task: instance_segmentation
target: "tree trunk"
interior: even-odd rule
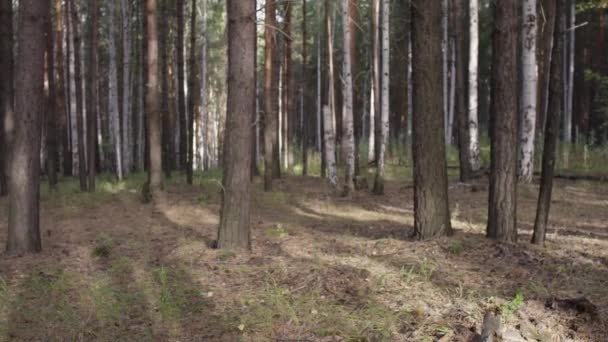
[[[517,198],[517,110],[518,106],[517,95],[517,2],[513,0],[503,0],[496,3],[495,8],[495,23],[492,56],[492,100],[490,112],[492,113],[491,134],[491,165],[489,205],[487,232],[488,237],[507,242],[516,242],[517,238],[516,216]]]
[[[277,35],[276,30],[276,4],[275,0],[268,0],[266,4],[265,43],[265,68],[264,91],[265,98],[264,103],[264,155],[265,166],[264,185],[265,191],[272,191],[272,181],[275,176],[276,164],[277,162],[275,152],[278,147],[276,145],[278,130],[278,111],[277,113],[278,105],[278,76],[274,70],[275,58],[277,57],[276,50]]]
[[[15,127],[7,120],[14,119],[13,106],[13,12],[11,0],[0,0],[0,72],[3,76],[0,80],[0,196],[4,196],[8,194],[8,185],[7,180],[9,161],[9,143]]]
[[[538,104],[537,121],[536,125],[537,129],[537,136],[542,136],[545,125],[545,121],[547,113],[548,96],[550,79],[550,73],[553,43],[554,45],[553,34],[555,25],[552,20],[555,18],[555,0],[541,0],[541,4],[546,22],[542,26],[542,43],[540,47],[541,51],[541,60],[539,64],[539,78],[538,87],[539,97]]]
[[[77,138],[78,148],[78,171],[81,191],[87,191],[87,179],[85,154],[83,112],[82,76],[81,69],[81,59],[80,55],[81,49],[81,41],[79,27],[80,23],[78,9],[75,4],[75,0],[70,0],[70,9],[72,21],[72,32],[74,39],[74,63],[76,111]]]
[[[45,121],[46,129],[47,166],[46,169],[49,182],[49,188],[53,191],[57,183],[57,166],[59,161],[57,151],[57,134],[56,129],[58,102],[56,94],[55,64],[54,57],[54,31],[51,12],[51,6],[48,6],[49,13],[48,16],[49,19],[46,24],[46,62],[47,70],[48,96],[46,100],[45,112],[46,122]]]
[[[380,31],[379,33],[380,9],[379,0],[372,0],[371,8],[372,12],[372,18],[371,23],[372,31],[372,85],[370,89],[370,133],[369,140],[368,161],[377,163],[377,151],[380,146],[376,146],[378,130],[376,123],[380,115],[380,74],[381,70],[380,61]]]
[[[336,94],[335,90],[336,84],[335,78],[334,57],[334,43],[333,24],[331,12],[331,4],[329,0],[327,0],[325,4],[326,16],[326,22],[328,62],[328,103],[331,113],[331,125],[333,140],[333,153],[336,154],[336,139],[337,141],[336,132],[337,132],[336,127]],[[329,158],[326,161],[326,166],[328,170],[331,168]],[[336,162],[336,156],[333,157],[334,165]],[[326,133],[328,128],[324,128]],[[331,177],[330,173],[329,177]]]
[[[170,178],[173,165],[174,155],[174,148],[172,139],[174,128],[172,120],[172,111],[169,98],[171,94],[169,85],[170,81],[169,77],[169,56],[170,48],[168,34],[169,16],[167,13],[167,0],[159,0],[160,13],[160,17],[164,18],[164,22],[159,26],[159,36],[158,41],[160,49],[160,93],[161,99],[160,108],[162,119],[162,139],[163,159],[162,164],[165,177]]]
[[[443,94],[442,87],[442,60],[441,43],[442,39],[441,22],[441,5],[438,1],[430,2],[423,0],[414,0],[412,4],[413,84],[413,124],[414,190],[415,227],[417,237],[422,240],[441,235],[450,235],[452,232],[448,199],[445,135],[440,133],[444,128]]]
[[[360,15],[359,17],[358,0],[349,0],[349,5],[348,9],[350,20],[349,36],[350,44],[350,54],[352,75],[353,111],[354,137],[355,176],[360,175],[360,140],[363,135],[362,130],[362,124],[364,108],[362,87],[363,83],[363,77],[361,77],[359,61],[358,38],[360,30],[359,25]]]
[[[177,14],[177,40],[176,44],[177,54],[177,75],[178,85],[177,89],[178,97],[178,113],[180,132],[180,139],[179,143],[180,157],[179,163],[181,168],[188,168],[188,150],[189,124],[187,119],[185,94],[184,85],[185,80],[184,53],[184,29],[185,25],[184,14],[184,0],[176,0]]]
[[[143,18],[140,18],[138,40],[139,44],[138,45],[139,52],[138,56],[137,81],[137,110],[137,127],[136,150],[137,154],[135,159],[137,160],[136,168],[140,173],[146,169],[145,154],[146,149],[145,128],[145,122],[144,118],[145,114],[145,79],[144,74],[146,69],[145,58],[146,49],[145,38],[146,33],[145,28],[145,8],[140,12]],[[142,0],[142,7],[145,7],[145,1]]]
[[[451,132],[449,129],[449,37],[448,33],[449,29],[449,0],[442,0],[441,12],[442,18],[441,22],[442,34],[441,46],[442,54],[442,70],[443,100],[444,122],[445,143],[450,144]]]
[[[241,1],[227,1],[228,27],[228,92],[226,125],[224,147],[224,172],[222,202],[218,239],[218,248],[227,249],[251,249],[250,216],[250,166],[251,150],[249,146],[252,140],[251,123],[255,106],[255,52],[256,29],[255,18],[256,8],[254,0]]]
[[[89,12],[90,10],[89,20],[91,20],[90,32],[89,36],[90,40],[87,90],[87,136],[88,166],[88,192],[95,192],[96,160],[97,134],[97,116],[98,116],[96,103],[98,98],[98,92],[96,84],[98,75],[97,55],[98,43],[98,0],[90,0],[89,5]]]
[[[554,22],[554,45],[552,51],[550,74],[549,93],[548,103],[549,107],[544,138],[544,145],[543,152],[541,182],[534,228],[532,243],[540,245],[544,245],[550,208],[556,157],[556,153],[560,122],[560,113],[562,106],[564,92],[563,83],[563,64],[564,52],[563,48],[564,42],[563,38],[566,18],[566,0],[557,0]]]
[[[196,54],[196,0],[192,0],[191,5],[190,32],[190,54],[188,76],[188,106],[189,110],[187,140],[187,161],[186,165],[187,177],[187,183],[191,185],[193,183],[193,179],[194,135],[194,125],[196,114],[196,100],[198,97],[197,85],[196,80],[197,75]]]
[[[537,0],[525,0],[523,7],[522,30],[522,80],[521,103],[522,117],[519,141],[520,150],[519,153],[519,177],[522,182],[530,183],[532,179],[534,170],[534,157],[536,121],[536,108],[538,84],[536,55],[537,27],[537,17],[536,13],[537,5]]]
[[[202,129],[201,140],[202,146],[199,151],[202,151],[201,161],[205,169],[209,168],[210,153],[208,139],[209,118],[207,98],[207,19],[207,0],[202,0],[202,20],[203,32],[202,36],[203,40],[201,46],[201,88],[200,92],[201,94],[201,123]]]
[[[133,146],[132,139],[132,129],[131,94],[131,80],[130,76],[131,68],[131,34],[130,30],[131,12],[130,2],[127,0],[121,0],[122,38],[122,139],[123,175],[127,175],[131,172],[132,166],[132,152]]]
[[[342,12],[344,20],[343,29],[344,46],[343,51],[343,75],[342,79],[343,89],[343,105],[342,116],[343,122],[342,133],[343,137],[342,142],[343,157],[346,162],[344,192],[344,196],[349,196],[354,192],[355,162],[355,143],[354,134],[353,111],[353,83],[351,57],[352,44],[351,35],[351,21],[355,19],[350,17],[349,4],[349,0],[342,0]]]
[[[308,88],[308,71],[307,64],[308,60],[307,49],[307,41],[308,37],[307,32],[307,0],[302,0],[302,78],[300,88],[302,96],[302,105],[303,109],[302,114],[302,145],[302,173],[304,176],[308,175],[308,157],[310,125],[310,119],[307,103],[309,97]]]
[[[282,156],[284,168],[289,170],[290,164],[290,141],[291,137],[289,127],[292,120],[293,106],[292,68],[292,46],[291,25],[292,9],[291,2],[284,2],[283,30],[282,34],[284,50],[283,52],[282,95],[282,135]]]
[[[468,80],[468,128],[469,142],[468,146],[469,150],[470,164],[473,171],[478,171],[481,167],[480,158],[479,135],[479,130],[478,109],[479,105],[478,86],[479,60],[479,0],[470,0],[469,5],[469,49]]]
[[[5,122],[9,131],[11,154],[8,179],[9,185],[9,201],[8,224],[7,253],[13,255],[31,252],[39,252],[41,248],[41,240],[39,224],[39,203],[41,127],[44,96],[43,92],[44,72],[45,30],[50,11],[50,1],[22,0],[19,3],[19,24],[17,40],[17,56],[15,68],[15,113],[9,112]]]
[[[377,169],[373,193],[379,195],[384,194],[385,159],[386,155],[387,145],[389,141],[389,109],[390,63],[390,37],[389,33],[390,21],[390,6],[388,0],[381,0],[382,7],[381,30],[382,49],[381,72],[381,100],[380,123],[379,152],[376,159],[377,165]]]
[[[69,112],[66,105],[67,100],[65,91],[66,87],[65,76],[65,63],[63,51],[64,35],[63,8],[61,0],[55,0],[55,35],[56,41],[55,48],[56,52],[57,74],[56,93],[58,106],[57,111],[59,128],[58,129],[58,134],[61,139],[61,148],[63,175],[71,175],[71,158],[69,136],[68,132]]]
[[[469,132],[467,102],[467,67],[466,62],[467,52],[467,47],[465,27],[465,21],[468,19],[466,14],[468,8],[466,0],[454,0],[455,31],[456,78],[455,91],[457,126],[458,132],[460,179],[463,183],[472,179],[474,174],[471,159],[470,139]]]
[[[148,179],[149,185],[153,196],[155,192],[162,190],[162,162],[161,115],[158,100],[159,96],[158,89],[158,46],[157,23],[156,19],[157,11],[157,4],[156,0],[146,0],[146,29],[147,47],[146,62],[147,66],[146,101],[147,125],[149,158]]]
[[[107,10],[110,30],[109,35],[109,78],[108,101],[109,99],[108,109],[109,115],[111,144],[114,150],[115,166],[116,174],[119,180],[123,180],[123,174],[122,141],[120,129],[119,98],[118,100],[118,78],[116,44],[115,40],[114,23],[115,10],[113,1],[109,1]]]
[[[567,81],[565,86],[564,121],[563,127],[564,131],[564,142],[569,144],[572,143],[573,131],[573,90],[574,82],[576,37],[574,28],[576,25],[576,4],[575,0],[569,0],[567,6],[567,14],[568,20],[565,24],[566,30],[564,37],[568,43],[566,46],[567,50],[564,49],[564,60],[567,61],[566,65],[566,71],[565,78]],[[568,146],[565,151],[569,151]]]
[[[329,108],[326,104],[323,108],[324,131],[325,158],[327,166],[327,176],[329,184],[333,189],[337,189],[338,184],[335,155],[335,141],[333,123],[333,117]]]

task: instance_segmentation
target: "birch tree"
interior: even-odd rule
[[[537,30],[537,0],[524,0],[523,6],[522,29],[522,79],[521,102],[521,124],[520,135],[519,176],[520,180],[527,183],[531,182],[534,170],[534,147],[536,124],[537,99],[538,79],[536,54]]]
[[[324,133],[325,157],[327,168],[327,176],[329,185],[333,188],[337,190],[338,184],[335,155],[335,140],[333,122],[333,116],[330,108],[327,104],[323,108],[323,121]]]
[[[351,53],[351,27],[350,22],[353,18],[350,17],[349,8],[349,0],[342,0],[342,12],[344,20],[343,27],[343,36],[344,40],[343,55],[343,107],[342,111],[343,121],[343,136],[342,140],[343,150],[343,157],[346,162],[344,193],[345,197],[351,195],[354,190],[355,162],[355,144],[354,133],[353,110],[353,85],[352,76]]]
[[[478,113],[478,82],[479,60],[479,0],[470,0],[469,5],[469,54],[468,77],[468,128],[469,142],[468,146],[469,150],[470,162],[473,171],[477,171],[481,168],[480,159]]]
[[[122,20],[121,24],[122,30],[122,104],[122,142],[121,140],[123,162],[122,169],[123,174],[127,174],[131,171],[132,165],[132,128],[131,97],[131,80],[130,76],[131,68],[131,33],[130,29],[131,15],[130,0],[121,0],[121,10]]]
[[[382,0],[381,35],[382,44],[381,65],[381,70],[380,74],[381,78],[380,117],[380,136],[378,140],[380,144],[379,148],[379,152],[377,156],[377,169],[374,187],[374,194],[384,194],[385,157],[388,142],[389,128],[389,110],[390,66],[390,7],[389,0]]]
[[[114,1],[109,1],[107,9],[108,13],[109,34],[108,45],[109,54],[108,93],[108,106],[110,129],[110,138],[114,153],[116,174],[119,180],[123,180],[122,147],[122,142],[120,128],[119,101],[118,100],[118,79],[116,43],[115,39],[114,24],[115,9],[114,8]]]

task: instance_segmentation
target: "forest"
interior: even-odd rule
[[[0,244],[6,246],[0,256],[0,341],[300,341],[527,342],[608,341],[608,0],[0,0]]]

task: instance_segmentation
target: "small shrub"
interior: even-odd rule
[[[112,240],[109,236],[104,234],[100,234],[96,239],[94,248],[92,252],[92,255],[96,257],[103,258],[107,258],[109,255],[111,251],[113,245],[113,241]]]

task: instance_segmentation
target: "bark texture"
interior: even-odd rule
[[[10,136],[14,130],[13,97],[13,13],[11,0],[0,0],[0,72],[3,76],[0,80],[0,196],[8,195],[7,168],[9,164],[9,146]]]
[[[481,168],[480,158],[479,137],[479,129],[478,110],[479,106],[478,85],[479,63],[479,0],[470,0],[469,5],[469,39],[468,88],[468,118],[469,150],[470,164],[474,172]]]
[[[344,20],[343,29],[344,46],[343,53],[343,73],[342,77],[343,87],[343,103],[342,116],[343,122],[342,143],[343,157],[346,163],[345,168],[344,196],[349,196],[353,193],[355,188],[354,184],[355,170],[355,144],[354,133],[353,110],[353,85],[351,55],[351,26],[350,21],[354,19],[350,17],[349,4],[349,0],[342,0],[342,12]]]
[[[77,134],[78,154],[78,170],[80,186],[81,191],[87,191],[87,179],[85,154],[84,131],[84,108],[81,64],[81,42],[79,12],[74,0],[70,0],[70,9],[72,21],[72,32],[74,40],[74,76],[76,109],[75,113],[76,119]]]
[[[96,171],[97,129],[97,118],[98,114],[97,110],[98,92],[97,86],[98,68],[98,60],[97,56],[98,42],[98,0],[89,0],[89,13],[90,23],[89,44],[90,42],[87,81],[87,128],[88,182],[87,187],[89,192],[94,192],[96,187],[95,181]]]
[[[149,184],[151,193],[162,190],[162,161],[161,118],[158,99],[159,98],[158,87],[158,45],[157,22],[156,18],[157,10],[157,4],[156,0],[146,0],[146,13],[147,19],[146,23],[147,53],[146,60],[147,68],[146,99],[147,125],[149,153]]]
[[[264,187],[266,191],[272,190],[272,181],[275,177],[274,170],[278,167],[274,164],[277,163],[275,151],[279,148],[276,146],[278,131],[278,76],[273,69],[275,64],[277,35],[276,30],[276,4],[275,0],[268,0],[266,4],[265,37],[264,88],[264,160],[265,164],[264,183]]]
[[[382,0],[381,21],[381,47],[382,51],[381,56],[380,74],[381,84],[380,109],[380,126],[378,131],[380,134],[376,142],[379,142],[378,153],[376,157],[377,169],[374,187],[374,193],[380,195],[384,193],[385,160],[386,156],[387,145],[389,141],[389,101],[390,79],[390,24],[389,20],[390,16],[390,5],[388,0]]]

